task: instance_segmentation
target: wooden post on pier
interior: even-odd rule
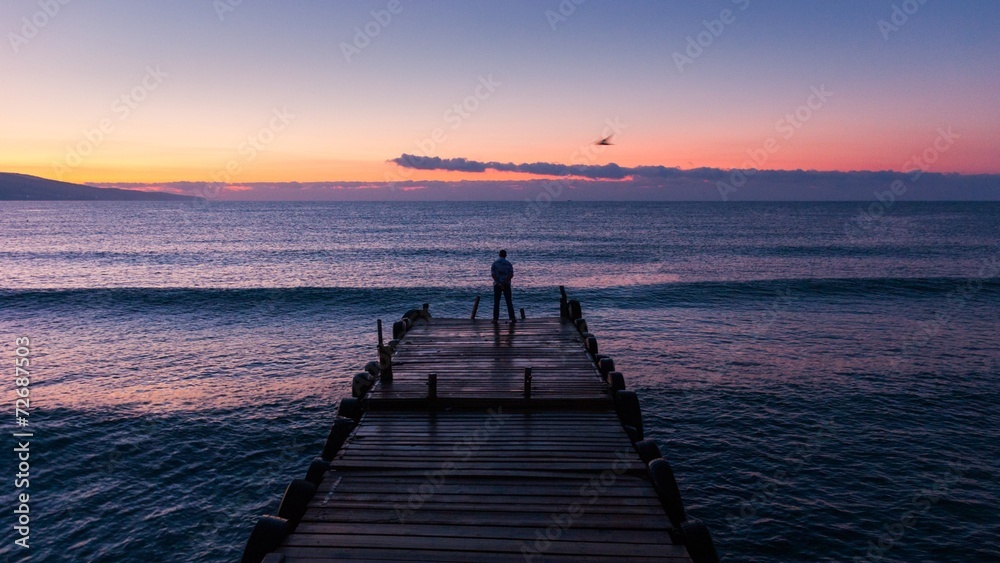
[[[532,382],[532,367],[526,367],[524,371],[524,400],[531,400]]]
[[[475,320],[480,302],[480,296],[477,295],[475,298],[470,319]]]
[[[429,402],[433,402],[437,400],[438,395],[437,384],[437,373],[432,373],[428,375],[427,384],[427,399]]]
[[[391,385],[393,380],[392,361],[392,352],[384,343],[383,328],[381,319],[377,319],[378,349],[379,378],[384,385]]]
[[[569,319],[568,297],[564,286],[560,285],[559,288],[561,296],[560,301],[560,318],[565,319]]]

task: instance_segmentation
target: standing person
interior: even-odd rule
[[[501,292],[504,294],[511,324],[516,322],[514,308],[512,303],[511,282],[513,275],[513,265],[505,259],[507,254],[505,250],[500,250],[498,259],[491,265],[491,273],[494,283],[494,294],[493,323],[497,323],[499,319],[499,309]]]

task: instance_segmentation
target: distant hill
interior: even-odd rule
[[[101,188],[52,180],[23,174],[0,172],[0,200],[29,200],[33,201],[76,200],[110,200],[123,201],[127,200],[144,201],[187,201],[199,198],[160,192],[149,192],[111,188]]]

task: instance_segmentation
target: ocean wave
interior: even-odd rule
[[[374,289],[366,288],[320,288],[308,287],[286,288],[178,288],[84,288],[62,289],[0,290],[0,308],[60,308],[70,306],[78,308],[122,308],[143,311],[160,308],[182,309],[208,307],[231,308],[250,308],[264,306],[294,305],[299,307],[329,305],[347,306],[377,303],[397,303],[401,306],[412,306],[413,288]]]
[[[941,298],[953,294],[964,299],[979,295],[1000,295],[1000,278],[832,278],[828,279],[783,279],[735,281],[713,281],[666,283],[641,286],[627,286],[597,290],[580,289],[574,292],[582,298],[601,300],[608,298],[618,307],[631,308],[644,308],[653,303],[664,305],[707,305],[780,298],[798,299],[879,298]]]
[[[174,288],[0,289],[0,309],[82,308],[86,309],[121,308],[145,312],[157,308],[253,308],[265,305],[304,308],[313,306],[368,307],[374,305],[403,310],[428,302],[433,303],[471,300],[478,294],[488,297],[486,287],[392,287],[388,288],[314,287],[271,288]],[[807,298],[876,297],[905,298],[937,298],[952,295],[961,299],[1000,295],[1000,278],[834,278],[830,279],[773,279],[769,280],[669,282],[637,284],[633,279],[622,285],[604,284],[597,288],[586,286],[566,286],[572,297],[585,302],[609,302],[617,307],[638,308],[678,305],[706,305],[785,297]],[[554,303],[559,295],[557,286],[548,287],[516,288],[519,299],[531,303]]]

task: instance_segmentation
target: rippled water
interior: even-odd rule
[[[516,203],[337,204],[245,203],[4,203],[0,209],[0,333],[5,358],[13,358],[13,337],[28,335],[33,341],[31,560],[224,561],[236,559],[256,516],[275,509],[285,484],[300,475],[321,448],[337,399],[349,393],[349,376],[374,355],[375,318],[391,319],[425,301],[438,316],[466,316],[475,295],[487,293],[488,266],[497,248],[506,247],[515,266],[515,301],[531,315],[557,314],[558,284],[581,300],[591,329],[639,394],[647,425],[675,467],[688,511],[708,522],[725,561],[984,560],[1000,559],[1000,414],[1000,319],[1000,207],[996,204],[896,204],[882,218],[851,230],[862,204],[557,203],[545,209],[537,222],[519,222],[524,207]],[[9,539],[0,549],[4,558],[23,559]],[[13,456],[3,456],[7,476],[15,473]]]

